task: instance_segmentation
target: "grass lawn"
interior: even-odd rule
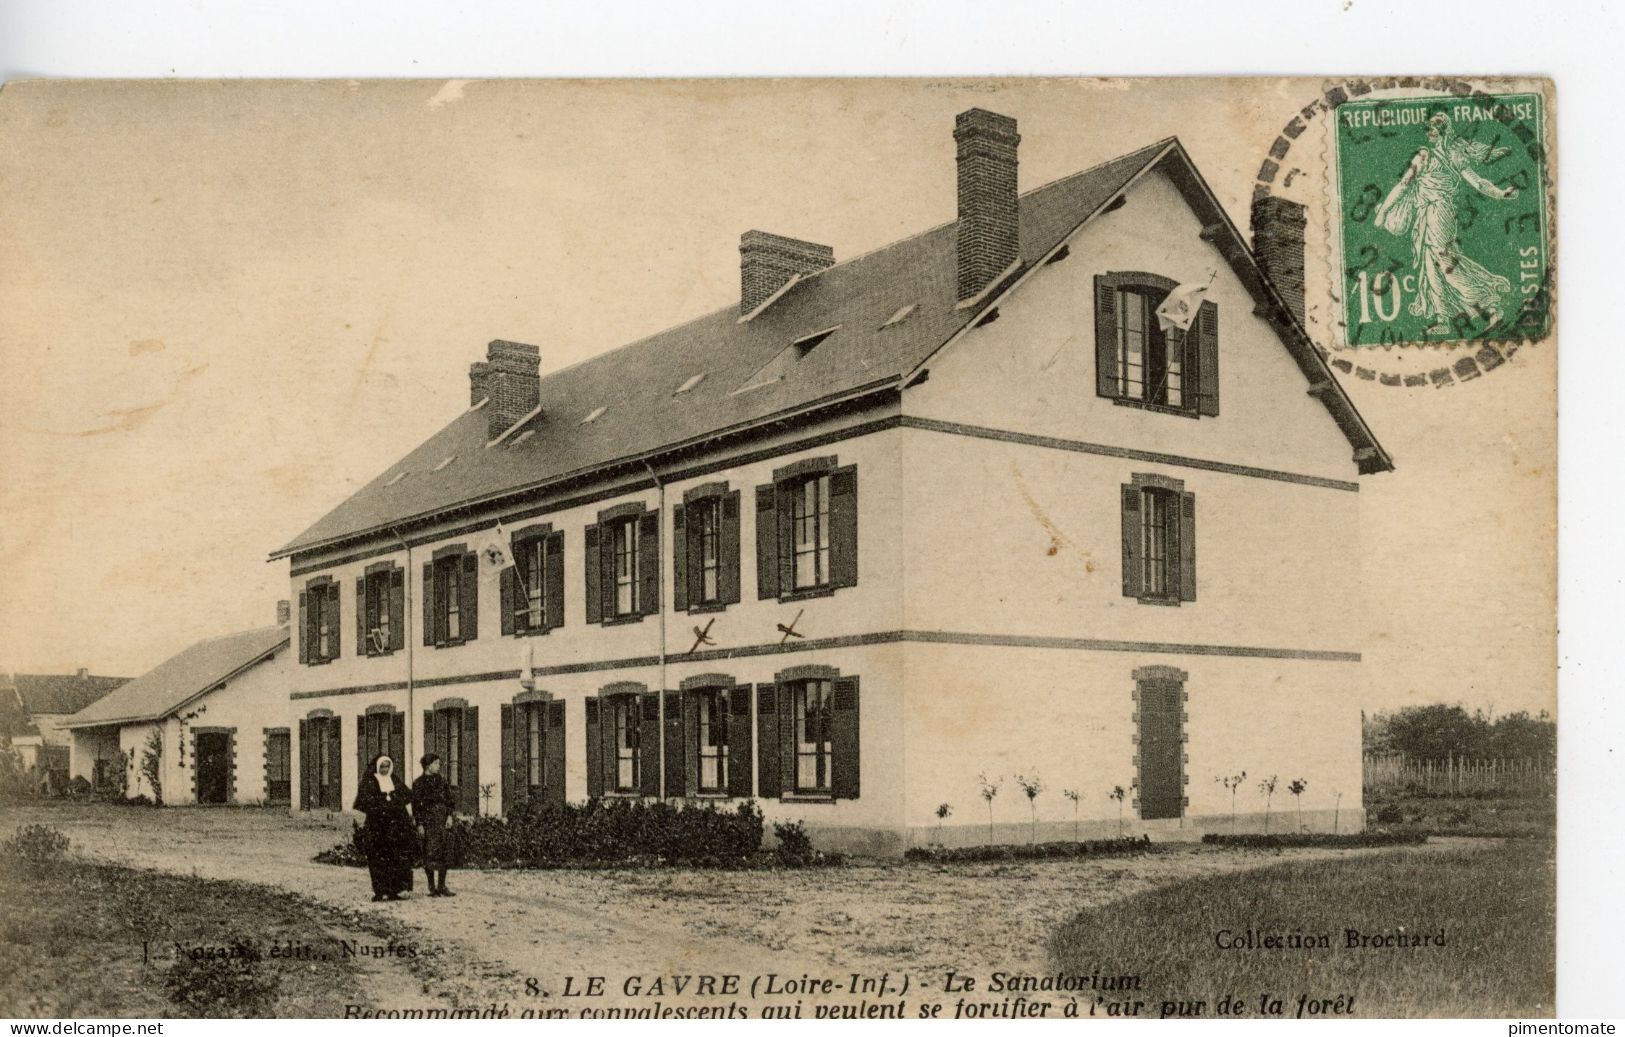
[[[365,988],[375,986],[379,967],[371,958],[343,956],[340,939],[375,946],[388,940],[383,930],[369,934],[356,919],[339,920],[331,910],[295,896],[250,884],[175,876],[63,858],[39,867],[0,861],[0,902],[6,906],[0,925],[0,1015],[21,1018],[78,1017],[174,1017],[241,1014],[304,1017],[342,1016],[346,1002],[367,1003]],[[237,940],[251,941],[267,957],[241,971],[225,971],[209,982],[216,960],[207,957],[201,971],[187,971],[189,987],[223,995],[212,1003],[181,1005],[170,999],[164,985],[177,961],[175,944],[227,949]],[[307,945],[320,957],[307,960],[269,957],[272,947],[286,941]],[[253,988],[262,992],[263,1000],[251,1001],[244,996]]]
[[[1066,974],[1141,975],[1142,1015],[1159,1016],[1164,1001],[1205,1001],[1203,1015],[1215,1016],[1218,999],[1239,995],[1250,1017],[1258,1015],[1260,994],[1280,997],[1285,1016],[1296,1015],[1299,995],[1322,999],[1353,996],[1352,1014],[1360,1017],[1551,1016],[1555,997],[1555,842],[1537,838],[1511,840],[1493,847],[1423,854],[1383,853],[1342,860],[1292,863],[1253,872],[1206,877],[1177,883],[1083,912],[1056,930],[1050,945],[1053,966]],[[1225,943],[1246,941],[1246,934],[1328,935],[1329,949],[1220,949],[1215,943],[1226,929]],[[1396,933],[1402,925],[1407,935],[1445,933],[1444,946],[1346,948],[1345,929],[1378,936]]]

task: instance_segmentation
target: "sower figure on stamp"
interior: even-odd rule
[[[354,808],[366,816],[362,835],[375,901],[402,899],[400,894],[413,888],[412,863],[416,847],[411,816],[407,809],[413,800],[410,786],[393,775],[393,761],[382,753],[374,758],[359,783]]]
[[[1506,311],[1503,296],[1512,289],[1509,279],[1490,271],[1461,252],[1456,195],[1463,181],[1483,196],[1503,201],[1518,196],[1516,187],[1498,188],[1471,166],[1504,157],[1509,150],[1457,137],[1447,115],[1436,112],[1428,121],[1427,144],[1416,153],[1405,173],[1374,212],[1376,225],[1397,236],[1412,238],[1412,262],[1417,273],[1416,298],[1410,305],[1410,312],[1429,321],[1430,326],[1443,326],[1462,313],[1487,318],[1491,324],[1499,323]]]
[[[455,803],[452,789],[441,773],[441,758],[436,753],[428,753],[420,759],[423,771],[415,787],[414,813],[422,838],[424,865],[431,896],[455,896],[446,886],[448,846],[447,831]]]

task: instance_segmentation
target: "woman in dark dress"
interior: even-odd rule
[[[431,896],[455,896],[446,886],[448,848],[447,843],[447,827],[455,805],[455,797],[447,781],[441,774],[441,757],[430,752],[420,759],[423,770],[414,788],[414,816],[423,838],[424,865]]]
[[[400,893],[413,889],[412,864],[417,850],[413,821],[407,810],[411,800],[411,788],[393,775],[393,760],[381,754],[375,757],[360,781],[353,808],[367,816],[362,831],[362,845],[366,854],[375,901],[401,899]]]

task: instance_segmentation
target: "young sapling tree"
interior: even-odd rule
[[[989,832],[988,843],[993,844],[993,803],[1001,787],[1002,779],[990,779],[983,773],[978,775],[981,796],[987,804]]]
[[[1237,792],[1246,778],[1246,772],[1242,770],[1239,774],[1215,777],[1215,781],[1219,783],[1229,792],[1231,800],[1231,826],[1232,833],[1236,828],[1237,819],[1236,800]]]
[[[1079,811],[1080,793],[1075,789],[1063,789],[1063,795],[1072,802],[1074,810],[1074,842],[1080,841],[1079,830]]]
[[[1304,830],[1302,822],[1301,803],[1301,796],[1307,787],[1307,781],[1302,778],[1296,778],[1288,786],[1288,791],[1294,796],[1297,830],[1301,832]]]
[[[1272,799],[1278,783],[1278,775],[1272,775],[1259,783],[1259,790],[1266,795],[1266,809],[1264,823],[1264,833],[1269,834],[1269,827]]]
[[[935,813],[937,820],[937,842],[939,846],[943,845],[942,830],[943,821],[952,814],[952,810],[951,805],[945,802],[937,807]]]
[[[1044,786],[1037,776],[1029,778],[1018,774],[1016,780],[1029,801],[1031,820],[1031,828],[1030,843],[1036,845],[1036,797],[1043,791]]]

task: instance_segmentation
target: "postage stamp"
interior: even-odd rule
[[[1344,342],[1347,347],[1534,341],[1550,327],[1551,306],[1544,107],[1540,93],[1475,93],[1465,96],[1380,97],[1347,101],[1336,112],[1332,227],[1340,268]]]

